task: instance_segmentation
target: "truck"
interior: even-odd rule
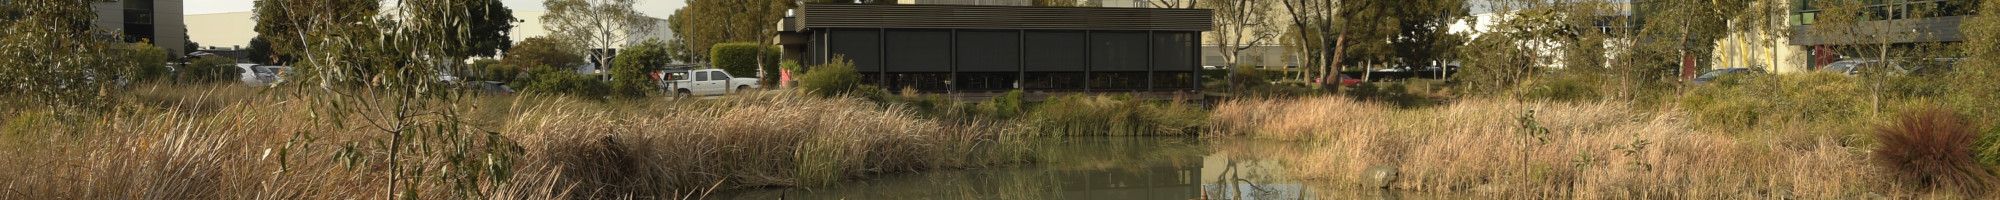
[[[761,88],[757,78],[737,78],[720,69],[697,69],[693,70],[679,69],[669,69],[661,72],[661,88],[666,92],[672,93],[678,97],[709,96],[729,94],[750,91]]]

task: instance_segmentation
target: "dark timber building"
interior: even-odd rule
[[[810,66],[825,63],[836,57],[843,57],[853,62],[866,83],[893,90],[910,88],[925,92],[975,95],[1019,89],[1035,94],[1062,92],[1131,92],[1145,94],[1194,93],[1199,89],[1200,33],[1212,28],[1211,10],[1188,9],[1049,7],[954,5],[888,5],[808,4],[793,12],[778,26],[783,31],[775,41],[784,46],[786,57]]]

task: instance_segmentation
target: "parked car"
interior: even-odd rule
[[[759,89],[758,78],[736,78],[721,69],[702,69],[684,71],[672,70],[665,72],[666,76],[662,84],[662,88],[680,97],[721,95]]]
[[[1692,84],[1697,85],[1702,85],[1727,76],[1747,74],[1759,74],[1764,73],[1761,69],[1749,68],[1742,68],[1728,68],[1713,70],[1704,73],[1692,80]]]
[[[1831,63],[1822,68],[1821,71],[1849,75],[1858,75],[1864,73],[1876,73],[1878,72],[1898,75],[1912,71],[1907,68],[1910,64],[1900,61],[1894,61],[1886,62],[1870,59],[1858,59],[1854,60],[1845,60]]]
[[[1349,87],[1359,86],[1363,81],[1363,80],[1349,76],[1345,74],[1339,74],[1338,77],[1340,86],[1344,86]],[[1323,83],[1325,78],[1315,78],[1313,82],[1319,83]]]
[[[265,86],[276,81],[274,80],[270,80],[264,75],[268,69],[261,67],[257,64],[245,63],[240,63],[235,66],[239,68],[239,80],[246,85],[257,86]]]

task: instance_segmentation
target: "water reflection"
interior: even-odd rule
[[[1260,158],[1276,151],[1293,151],[1294,145],[1269,142],[1245,141],[1212,142],[1205,144],[1196,139],[1147,137],[1143,138],[1076,138],[1033,142],[1037,163],[1015,166],[985,169],[955,170],[881,176],[862,181],[851,181],[838,186],[813,189],[794,188],[742,191],[723,195],[728,199],[1169,199],[1308,199],[1313,195],[1308,186],[1286,176],[1280,162]]]

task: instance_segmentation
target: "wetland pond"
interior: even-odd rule
[[[720,195],[724,199],[1091,199],[1095,200],[1132,199],[1322,199],[1383,198],[1371,196],[1352,196],[1356,192],[1337,192],[1349,197],[1331,198],[1318,186],[1289,177],[1281,160],[1263,159],[1275,155],[1288,155],[1304,149],[1303,145],[1282,142],[1247,140],[1207,140],[1173,137],[1097,137],[1048,139],[1031,142],[1036,162],[998,167],[878,175],[861,180],[847,181],[829,187],[756,189],[726,192]]]

